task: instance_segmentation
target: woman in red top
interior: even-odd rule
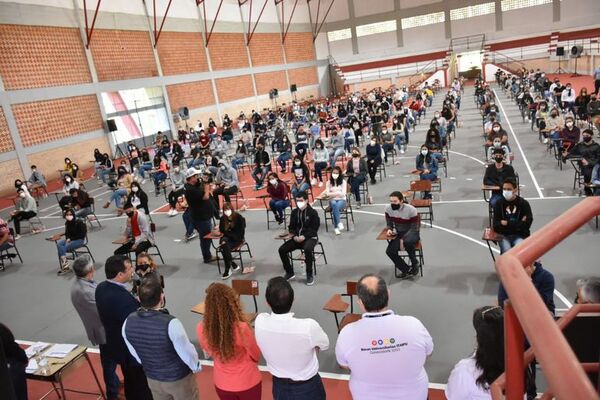
[[[257,366],[260,356],[260,351],[257,345],[253,331],[249,324],[244,321],[238,296],[231,287],[219,283],[212,283],[206,291],[204,320],[196,326],[200,345],[205,352],[214,359],[214,371],[213,375],[216,392],[221,400],[260,400],[262,391],[261,376]]]
[[[269,203],[269,207],[275,216],[276,221],[281,225],[284,221],[285,217],[285,209],[290,206],[289,195],[289,187],[285,182],[281,181],[276,173],[273,172],[268,175],[268,182],[267,191],[271,198]]]

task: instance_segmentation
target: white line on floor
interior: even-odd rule
[[[523,158],[523,160],[535,186],[537,191],[540,198],[544,198],[542,191],[534,175],[527,158],[523,150],[517,135],[516,134],[513,129],[507,114],[504,109],[499,97],[494,88],[493,90],[497,101],[503,113],[509,128],[520,151]]]
[[[448,150],[448,152],[454,154],[462,156],[473,160],[478,163],[482,165],[486,165],[486,163],[474,157],[463,153],[450,150]],[[410,145],[406,147],[419,148],[421,147],[419,146],[414,146]],[[414,159],[414,157],[410,157],[408,158]]]

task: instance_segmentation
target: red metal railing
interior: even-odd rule
[[[502,390],[506,387],[506,400],[522,400],[524,391],[524,366],[535,357],[543,370],[549,385],[549,392],[562,400],[600,400],[600,396],[595,390],[561,331],[561,324],[557,324],[547,309],[524,269],[523,265],[530,265],[583,225],[600,213],[600,197],[588,197],[533,234],[526,240],[498,258],[496,262],[496,269],[510,299],[505,305],[505,350],[506,372],[494,382],[491,389],[493,399],[498,400],[503,398]],[[578,311],[587,311],[594,307],[576,306],[575,310],[568,314],[571,320]],[[524,341],[525,335],[531,345],[531,349],[524,353]],[[593,369],[595,364],[586,364],[586,369]]]

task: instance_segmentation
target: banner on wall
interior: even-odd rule
[[[137,139],[155,135],[159,131],[169,131],[170,128],[168,116],[164,101],[164,96],[160,87],[154,87],[150,88],[143,88],[102,93],[102,100],[108,119],[114,119],[117,126],[117,131],[113,132],[113,138],[116,144],[122,143]]]

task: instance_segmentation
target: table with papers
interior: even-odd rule
[[[56,344],[41,342],[36,342],[29,346],[25,351],[29,361],[26,371],[27,379],[50,382],[53,388],[44,395],[41,399],[43,399],[54,391],[62,399],[66,399],[66,392],[73,392],[83,394],[99,395],[102,399],[106,398],[100,382],[87,353],[87,347],[74,344]],[[68,389],[64,387],[63,378],[64,373],[71,367],[75,365],[77,361],[82,359],[86,361],[90,369],[98,387],[99,393],[84,392],[78,390]]]

